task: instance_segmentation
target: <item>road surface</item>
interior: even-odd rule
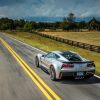
[[[49,75],[44,69],[40,68],[36,68],[34,61],[36,54],[42,52],[29,46],[17,41],[14,39],[10,38],[4,34],[2,33],[0,33],[0,38],[1,38],[13,48],[13,49],[31,68],[50,88],[52,90],[63,100],[99,100],[100,98],[100,79],[95,77],[91,78],[87,80],[77,80],[67,79],[55,82],[50,80]],[[0,40],[0,100],[46,100],[47,98],[36,84],[29,76],[21,66],[18,62],[11,54]],[[55,98],[52,95],[53,99]]]

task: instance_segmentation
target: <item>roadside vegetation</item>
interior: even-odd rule
[[[45,31],[45,29],[49,29],[53,31],[55,31],[61,29],[64,31],[69,31],[67,32],[72,31],[70,32],[75,31],[79,32],[82,31],[83,29],[87,29],[88,31],[93,30],[91,31],[97,30],[95,31],[100,31],[100,21],[93,17],[91,20],[90,18],[88,22],[87,22],[81,19],[78,23],[76,20],[75,14],[71,13],[69,13],[69,15],[63,18],[62,21],[63,22],[40,22],[28,21],[21,19],[20,20],[16,19],[17,20],[6,18],[0,18],[0,30],[11,30],[26,31],[30,31],[28,32],[35,31]]]
[[[43,37],[42,37],[38,35],[33,33],[23,32],[16,32],[6,31],[6,33],[24,42],[28,44],[30,44],[30,45],[45,51],[48,52],[54,50],[71,50],[77,52],[84,57],[89,59],[95,61],[96,67],[96,71],[99,75],[100,73],[100,54],[98,53],[97,53],[90,51],[79,48],[73,46],[67,45],[63,43],[50,39]]]

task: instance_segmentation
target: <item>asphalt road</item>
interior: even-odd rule
[[[42,78],[49,87],[63,100],[99,100],[100,98],[100,79],[94,77],[87,80],[80,80],[66,79],[59,81],[55,82],[51,81],[48,74],[44,69],[40,68],[36,68],[34,61],[35,55],[38,53],[40,53],[40,51],[33,48],[27,45],[21,43],[13,39],[8,37],[1,33],[0,32],[0,37],[6,41],[20,56],[37,74],[38,75]],[[36,85],[27,74],[20,66],[18,62],[14,59],[8,51],[2,44],[0,41],[0,100],[45,100],[47,99],[44,95]]]

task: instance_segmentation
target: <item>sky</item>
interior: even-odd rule
[[[0,17],[18,18],[29,17],[34,17],[39,16],[39,17],[43,16],[48,17],[63,17],[68,16],[69,13],[74,13],[76,17],[81,17],[79,18],[88,17],[92,17],[90,16],[96,17],[100,17],[100,0],[0,0]]]

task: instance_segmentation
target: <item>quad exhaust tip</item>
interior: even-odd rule
[[[82,76],[80,77],[75,77],[75,79],[84,79],[84,77]]]

